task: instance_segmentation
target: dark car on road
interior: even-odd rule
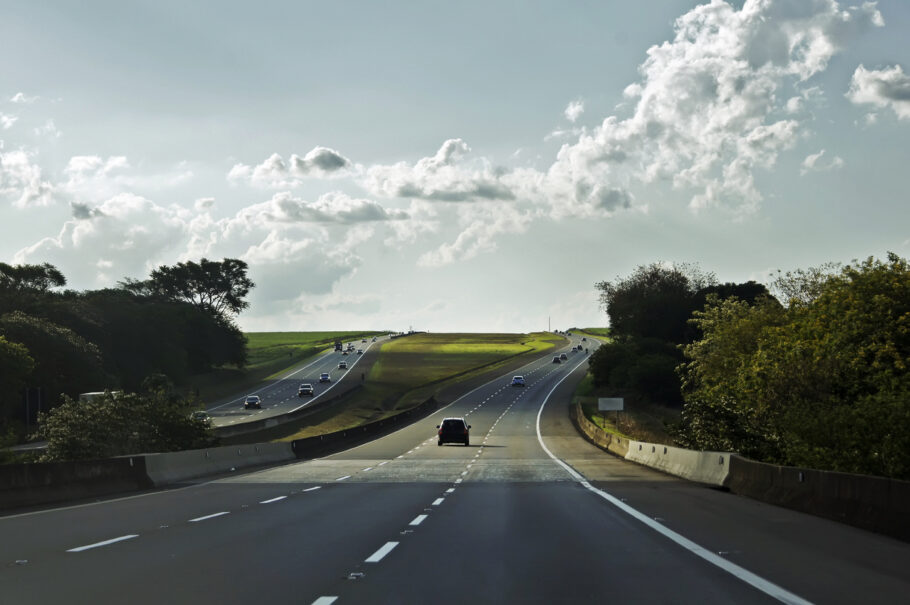
[[[462,443],[467,447],[469,444],[469,430],[471,426],[467,424],[464,418],[458,417],[444,418],[441,425],[437,425],[438,433],[438,445],[440,446],[444,443]]]
[[[553,359],[552,363],[558,364],[561,363],[560,356],[554,356]]]
[[[331,379],[329,373],[321,373],[319,379],[319,383],[331,382]]]
[[[255,395],[250,395],[245,398],[244,405],[244,409],[248,409],[252,408],[261,409],[261,400],[259,396]]]

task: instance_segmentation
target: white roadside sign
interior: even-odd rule
[[[624,398],[598,398],[598,411],[623,411],[624,407]]]

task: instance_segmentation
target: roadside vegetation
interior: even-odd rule
[[[212,261],[203,258],[199,263],[189,262],[157,267],[145,281],[127,278],[116,288],[80,291],[64,290],[66,279],[53,265],[10,265],[0,262],[0,432],[5,440],[20,441],[37,425],[50,420],[58,407],[77,398],[80,393],[107,390],[140,393],[147,378],[161,376],[179,392],[188,392],[191,377],[225,365],[242,368],[247,362],[246,339],[232,319],[248,305],[245,298],[254,284],[246,276],[246,263],[235,259]]]
[[[519,355],[540,354],[552,348],[564,339],[549,333],[513,334],[424,334],[411,335],[384,344],[362,387],[337,405],[307,418],[308,426],[284,439],[290,440],[353,427],[387,417],[420,404],[443,389],[505,364]]]
[[[598,284],[604,308],[610,319],[612,341],[602,346],[590,359],[590,382],[582,385],[577,394],[591,420],[600,422],[595,396],[625,396],[628,413],[608,429],[645,440],[649,415],[664,424],[664,437],[653,431],[654,440],[697,449],[735,451],[757,460],[779,464],[910,479],[910,267],[906,260],[890,253],[885,261],[870,259],[842,267],[832,264],[778,275],[769,289],[759,283],[717,284],[713,276],[687,264],[675,267],[660,263],[640,267],[631,277]],[[637,426],[622,425],[631,416]]]

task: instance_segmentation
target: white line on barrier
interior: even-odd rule
[[[127,535],[99,542],[92,544],[69,549],[65,552],[80,552],[91,549],[104,546],[138,537],[138,533],[133,535]]]
[[[229,514],[228,510],[196,518],[190,520],[187,522],[199,522]]]
[[[553,454],[544,444],[540,430],[540,421],[543,410],[550,397],[564,380],[570,376],[585,360],[585,359],[558,381],[544,399],[537,414],[536,431],[540,446],[551,459],[563,468],[584,487],[639,521],[690,552],[766,594],[784,603],[796,605],[810,605],[810,602],[721,557],[677,533],[606,492],[592,485],[576,470]]]
[[[335,479],[335,481],[342,481],[347,479],[351,477],[350,475],[345,475],[347,476],[338,477],[340,478]]]
[[[397,542],[388,542],[384,545],[364,561],[371,563],[376,563],[380,561],[400,543]]]

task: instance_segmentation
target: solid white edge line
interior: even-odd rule
[[[288,497],[286,496],[280,496],[274,498],[259,502],[261,503],[259,504],[266,504],[276,502],[284,499]]]
[[[425,514],[420,514],[422,515],[419,515],[413,520],[408,524],[411,526],[417,526],[421,524],[421,523],[429,516]]]
[[[188,520],[191,523],[198,522],[229,514],[228,510],[204,516]]]
[[[376,563],[380,561],[400,543],[397,542],[388,542],[364,561],[370,563]]]
[[[334,603],[338,598],[337,596],[321,596],[314,601],[311,605],[330,605]]]
[[[104,546],[138,537],[138,534],[134,534],[130,535],[126,535],[92,544],[69,549],[65,552],[80,552],[91,549]]]
[[[540,446],[551,459],[563,468],[584,487],[644,524],[687,550],[693,554],[714,565],[771,597],[785,603],[796,605],[812,605],[810,602],[763,578],[721,557],[677,533],[606,492],[592,485],[579,473],[569,465],[554,455],[544,444],[540,430],[540,421],[543,410],[550,397],[564,380],[570,376],[586,359],[584,359],[555,384],[542,403],[537,414],[536,431]]]

